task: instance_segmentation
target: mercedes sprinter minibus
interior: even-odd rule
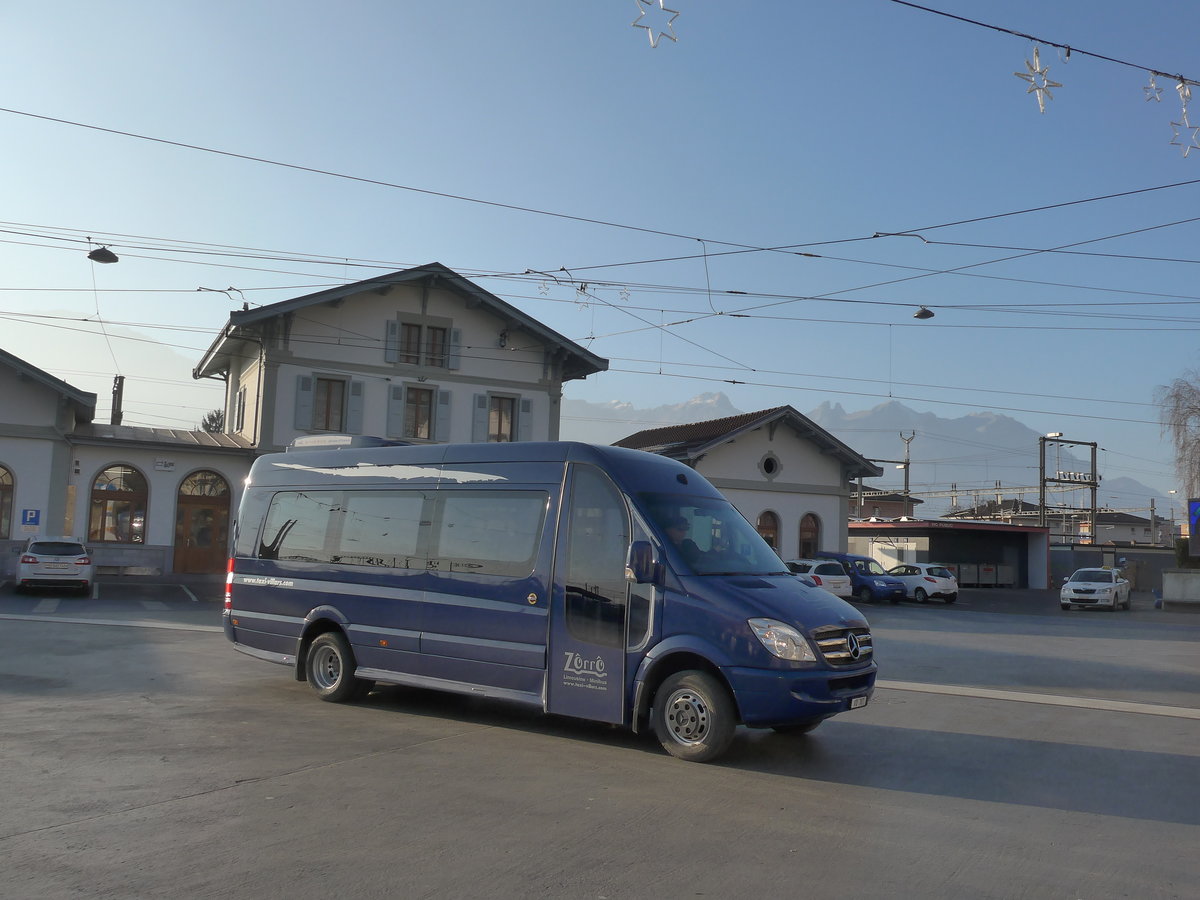
[[[855,607],[798,579],[728,501],[699,474],[679,462],[641,451],[565,442],[359,447],[352,441],[337,449],[297,449],[261,457],[253,465],[237,517],[223,615],[224,632],[241,652],[289,667],[324,700],[339,702],[360,697],[377,683],[415,686],[525,703],[554,714],[652,730],[669,753],[684,760],[710,761],[726,750],[738,725],[804,734],[832,715],[867,705],[876,676],[869,625]]]

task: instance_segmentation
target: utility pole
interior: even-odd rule
[[[910,444],[915,438],[915,430],[906,438],[902,431],[898,434],[905,445],[903,468],[904,470],[904,516],[911,517],[912,513],[912,507],[910,491]]]

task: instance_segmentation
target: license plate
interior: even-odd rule
[[[856,697],[851,699],[849,709],[858,709],[866,706],[868,702],[868,697],[863,696],[861,697]]]
[[[44,569],[57,570],[65,570],[72,567],[68,564],[62,563],[46,563],[42,565]]]

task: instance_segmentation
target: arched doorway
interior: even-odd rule
[[[818,518],[811,513],[806,513],[801,519],[799,527],[799,557],[803,559],[810,559],[814,557],[819,548],[820,526]]]
[[[765,511],[757,518],[756,529],[760,535],[773,549],[778,550],[779,546],[779,532],[780,528],[778,515],[771,511]]]
[[[218,573],[224,569],[227,545],[230,504],[229,483],[218,473],[208,470],[201,470],[193,473],[183,480],[178,490],[173,568],[176,573]]]

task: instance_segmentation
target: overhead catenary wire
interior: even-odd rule
[[[722,384],[739,384],[760,387],[777,388],[804,392],[882,398],[889,396],[884,392],[854,391],[820,386],[784,384],[719,377],[715,376],[707,377],[671,372],[648,371],[610,367],[608,371],[696,380]],[[1146,420],[1086,414],[1078,411],[1038,410],[1013,407],[990,406],[991,409],[1024,412],[1141,424],[1159,424]],[[954,389],[962,391],[973,391],[1034,397],[1045,399],[1060,399],[1073,402],[1094,402],[1110,406],[1117,402],[1109,398],[1086,398],[998,391],[982,388],[967,388],[955,385]],[[194,347],[114,334],[113,339],[145,342],[180,349],[186,349],[201,355],[204,351]],[[890,398],[896,399],[969,407],[969,403],[921,397],[901,396],[897,395]],[[766,375],[781,375],[789,377],[830,378],[842,380],[840,376],[828,376],[817,373],[794,373],[770,370],[756,373]],[[505,358],[512,362],[538,366],[543,365],[540,357],[523,360],[510,349],[505,351]],[[498,357],[494,352],[475,357],[469,351],[483,348],[463,347],[464,357],[492,360]],[[45,325],[72,331],[79,331],[95,335],[94,331],[59,325]],[[936,388],[941,386],[899,382],[901,386]],[[881,379],[862,379],[871,383],[885,384]],[[7,318],[6,314],[0,313],[0,318]],[[346,373],[359,374],[352,369]]]
[[[1030,34],[972,19],[966,17],[914,3],[909,0],[890,0],[890,2],[924,12],[933,14],[964,23],[1017,37],[1036,43],[1056,48],[1070,54],[1088,57],[1130,68],[1137,69],[1153,75],[1173,78],[1190,85],[1200,85],[1198,81],[1179,74],[1173,74],[1158,68],[1133,63],[1110,56],[1082,49],[1076,46],[1035,36]]]
[[[184,142],[11,108],[0,107],[0,112],[129,138],[297,171],[469,203],[665,237],[719,244],[745,252],[788,252],[806,244],[791,244],[770,247],[687,234],[591,217],[484,199],[376,179]],[[904,231],[930,230],[1034,212],[1199,183],[1200,178],[1172,184],[1115,193],[1023,210],[983,216]],[[871,237],[879,237],[891,234],[880,232]],[[870,239],[859,237],[850,240]]]

